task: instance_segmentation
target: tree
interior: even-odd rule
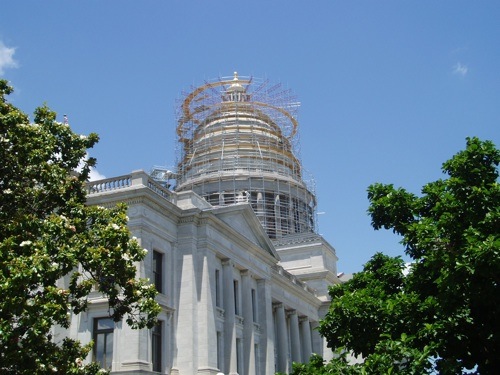
[[[95,364],[83,365],[83,361],[91,347],[69,339],[55,343],[51,334],[53,326],[69,327],[70,316],[86,310],[89,294],[95,287],[108,298],[110,315],[116,321],[124,319],[134,328],[153,327],[160,308],[155,301],[156,289],[145,280],[137,279],[135,263],[141,261],[146,253],[130,235],[127,225],[126,206],[120,206],[110,209],[87,206],[85,184],[96,160],[87,157],[87,149],[93,147],[98,140],[98,135],[81,136],[72,132],[68,125],[55,121],[56,115],[46,106],[36,109],[33,124],[26,115],[7,101],[5,97],[13,91],[6,82],[0,79],[0,225],[0,372],[12,374],[77,373],[94,373],[99,369]]]
[[[336,352],[337,357],[325,367],[342,367],[342,371],[333,373],[360,374],[424,374],[429,372],[432,366],[429,360],[431,348],[425,344],[415,349],[417,339],[412,333],[418,330],[422,321],[427,319],[426,303],[422,303],[416,294],[406,290],[405,264],[401,257],[390,257],[377,252],[365,265],[362,272],[355,274],[350,281],[330,288],[331,303],[328,314],[320,323],[320,333],[327,339],[328,345]],[[363,363],[350,365],[346,358],[348,354],[363,357]]]
[[[401,188],[396,189],[393,185],[375,184],[368,187],[369,211],[374,229],[390,229],[402,236],[406,254],[413,260],[406,276],[403,271],[405,267],[401,259],[376,254],[352,280],[342,285],[332,287],[330,293],[332,300],[329,312],[321,324],[320,331],[326,338],[330,347],[362,355],[365,359],[364,370],[375,360],[389,371],[415,374],[436,371],[443,374],[458,374],[467,369],[482,374],[494,374],[500,367],[500,345],[497,326],[500,316],[500,294],[498,288],[500,280],[500,188],[498,182],[498,167],[500,160],[500,151],[490,142],[468,137],[466,148],[444,163],[442,169],[450,177],[424,185],[421,196],[417,196]]]

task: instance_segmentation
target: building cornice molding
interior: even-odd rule
[[[315,233],[298,233],[296,234],[290,235],[277,239],[273,239],[272,241],[276,248],[285,247],[287,246],[301,244],[318,242],[319,243],[325,243],[324,239],[319,235]]]
[[[337,259],[336,250],[320,235],[313,233],[303,233],[301,234],[297,234],[291,235],[278,239],[272,241],[278,253],[282,253],[289,252],[298,253],[302,251],[307,251],[312,248],[320,248],[324,251],[329,252]]]

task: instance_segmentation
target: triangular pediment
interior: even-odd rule
[[[209,210],[218,218],[237,232],[259,247],[265,250],[275,258],[279,260],[279,257],[272,243],[257,217],[249,204],[237,204],[235,205],[213,208]]]

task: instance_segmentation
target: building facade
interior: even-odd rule
[[[154,329],[132,330],[124,323],[114,323],[109,319],[106,300],[96,293],[92,295],[87,312],[72,317],[70,329],[55,332],[56,337],[70,336],[84,342],[95,341],[92,357],[115,374],[237,374],[241,375],[285,373],[290,371],[292,362],[306,362],[313,352],[328,356],[324,342],[315,329],[329,307],[328,286],[338,282],[335,250],[315,231],[316,196],[303,178],[303,172],[294,144],[298,124],[294,115],[295,103],[289,101],[288,92],[250,78],[235,76],[216,80],[196,88],[186,95],[179,108],[177,131],[179,142],[177,171],[161,178],[158,169],[149,174],[138,170],[127,175],[89,183],[88,204],[111,207],[122,201],[128,205],[129,229],[148,252],[146,259],[138,266],[138,277],[149,277],[160,292],[157,298],[162,308],[158,324]]]

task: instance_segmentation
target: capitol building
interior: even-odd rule
[[[148,277],[159,291],[157,299],[162,308],[158,324],[154,329],[133,330],[123,322],[114,323],[108,316],[108,302],[96,292],[91,294],[88,311],[71,317],[71,328],[55,334],[69,336],[85,343],[94,340],[94,348],[88,359],[97,361],[113,374],[137,375],[141,374],[210,375],[222,374],[242,375],[286,373],[291,371],[292,362],[307,362],[313,352],[328,358],[332,354],[315,328],[329,308],[328,286],[341,282],[337,276],[335,250],[317,231],[316,197],[312,180],[308,180],[300,160],[298,140],[297,103],[290,91],[264,80],[235,75],[206,82],[183,95],[176,117],[177,157],[175,171],[157,167],[148,172],[138,171],[88,184],[88,204],[111,207],[121,202],[128,204],[129,230],[149,253],[138,266],[138,277]]]

